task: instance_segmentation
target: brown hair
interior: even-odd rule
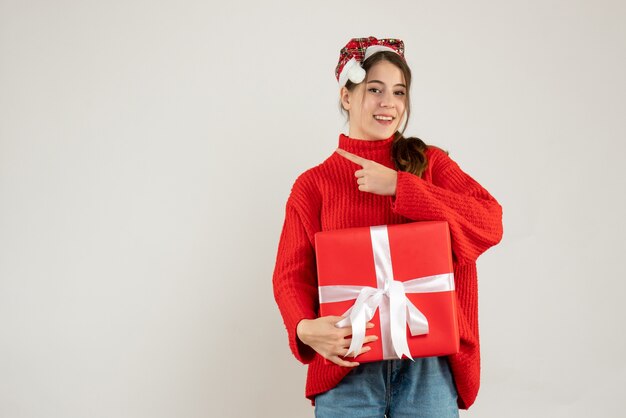
[[[392,156],[396,169],[412,173],[420,177],[426,169],[428,162],[425,153],[427,146],[425,142],[416,137],[404,137],[403,134],[409,121],[410,111],[410,98],[409,94],[411,83],[411,71],[404,59],[394,52],[388,51],[382,51],[374,54],[363,61],[362,66],[366,72],[375,64],[381,61],[387,61],[399,68],[403,74],[406,85],[406,122],[400,131],[395,132],[395,137],[392,144]],[[348,80],[345,86],[349,91],[353,91],[357,85]],[[343,112],[346,112],[343,107],[340,101],[340,107]]]

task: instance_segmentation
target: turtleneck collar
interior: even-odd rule
[[[374,140],[365,140],[352,138],[342,133],[339,136],[338,147],[352,153],[356,154],[382,150],[390,150],[395,136],[393,133],[388,139]]]

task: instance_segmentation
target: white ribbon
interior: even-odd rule
[[[342,315],[346,317],[335,325],[339,327],[352,326],[352,340],[347,355],[353,354],[355,358],[362,348],[367,322],[372,319],[377,309],[380,308],[381,339],[383,348],[383,358],[401,358],[405,355],[412,360],[408,346],[406,331],[407,323],[413,336],[429,333],[428,321],[424,315],[407,297],[406,293],[422,293],[452,291],[454,287],[453,272],[417,278],[402,282],[394,280],[388,234],[386,225],[370,226],[370,230],[378,288],[366,286],[348,286],[336,285],[319,287],[320,304],[357,299],[352,307]],[[390,339],[387,333],[388,329],[392,335]]]

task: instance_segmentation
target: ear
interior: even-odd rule
[[[340,101],[342,105],[342,106],[346,111],[350,110],[351,106],[351,94],[349,90],[344,86],[343,86],[340,91]]]

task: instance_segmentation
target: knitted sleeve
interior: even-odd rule
[[[304,200],[306,195],[297,191],[297,182],[287,202],[283,227],[279,242],[273,278],[273,284],[274,296],[287,330],[290,347],[294,355],[300,362],[307,364],[311,362],[315,355],[315,351],[300,341],[296,332],[298,323],[303,319],[316,319],[318,310],[318,295],[313,233],[308,217],[302,213],[302,208],[312,208]]]
[[[397,213],[414,221],[427,220],[444,220],[448,222],[451,230],[451,243],[453,253],[459,263],[475,262],[479,255],[501,240],[503,231],[502,224],[502,207],[480,184],[467,174],[443,151],[432,147],[429,160],[432,171],[432,184],[411,173],[399,171],[398,175],[396,195],[391,197],[392,210]]]

